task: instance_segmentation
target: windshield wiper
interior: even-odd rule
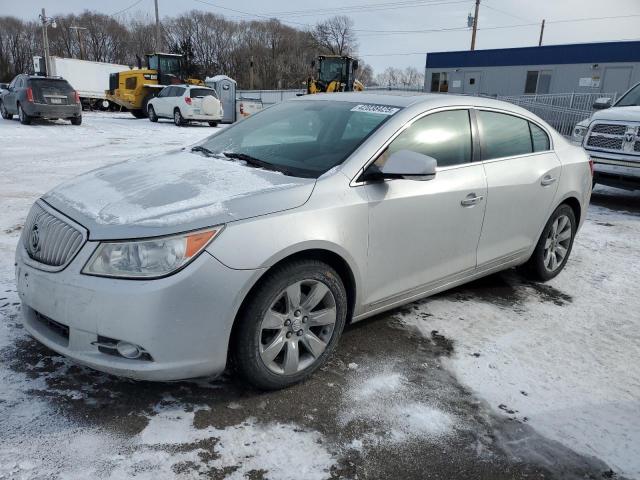
[[[198,145],[191,148],[192,153],[193,152],[200,152],[204,153],[208,156],[213,156],[217,155],[211,150],[201,145]]]
[[[229,152],[223,152],[222,154],[228,158],[241,160],[246,162],[248,164],[257,167],[280,172],[288,175],[293,176],[292,172],[284,167],[267,162],[254,157],[245,153]]]

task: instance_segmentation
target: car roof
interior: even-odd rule
[[[324,93],[309,95],[304,95],[293,100],[337,101],[371,103],[380,105],[400,107],[420,106],[428,109],[460,105],[464,106],[485,107],[506,110],[529,117],[533,116],[532,113],[514,104],[485,97],[437,93],[404,92],[390,91],[363,91],[358,92]]]

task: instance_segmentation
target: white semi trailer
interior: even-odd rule
[[[78,93],[84,106],[97,109],[106,109],[111,106],[105,95],[105,91],[109,89],[109,74],[129,70],[130,66],[124,65],[50,56],[51,70],[47,75],[62,77],[67,80]],[[44,58],[37,56],[33,58],[35,73],[45,74]]]

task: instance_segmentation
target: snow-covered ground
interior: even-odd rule
[[[119,380],[77,366],[31,341],[20,327],[18,298],[13,281],[13,254],[27,210],[38,196],[70,177],[104,165],[137,156],[153,154],[197,142],[213,132],[209,126],[176,127],[166,121],[156,124],[119,114],[86,114],[81,127],[43,123],[28,127],[0,120],[0,433],[0,479],[63,478],[277,478],[377,477],[366,466],[390,464],[399,478],[424,478],[404,474],[402,456],[412,455],[407,469],[425,459],[434,477],[454,478],[437,470],[440,455],[469,468],[488,468],[486,463],[496,460],[496,448],[486,430],[492,416],[513,418],[513,424],[529,426],[543,436],[583,455],[600,459],[619,474],[640,480],[640,299],[636,292],[640,277],[640,195],[599,188],[565,272],[547,285],[530,284],[512,271],[445,293],[346,332],[336,358],[309,382],[283,392],[255,396],[224,382],[203,381],[196,384],[142,384]],[[422,332],[427,343],[413,344],[398,333]],[[617,198],[613,209],[603,206],[608,198]],[[358,467],[358,455],[372,455]],[[501,463],[496,471],[508,472]]]

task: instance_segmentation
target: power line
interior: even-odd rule
[[[134,3],[127,7],[123,9],[109,15],[110,16],[112,17],[118,15],[127,11],[133,8],[145,0],[138,0],[134,2]]]
[[[393,2],[389,2],[373,4],[365,4],[345,6],[343,7],[301,10],[273,12],[272,15],[278,17],[296,17],[326,15],[334,15],[350,13],[365,13],[386,10],[394,10],[408,8],[417,8],[427,6],[432,6],[448,4],[468,3],[473,0],[412,0],[414,1]]]
[[[515,15],[487,4],[488,3],[483,3],[483,7],[503,14],[522,21],[529,22],[530,20],[526,18]]]

